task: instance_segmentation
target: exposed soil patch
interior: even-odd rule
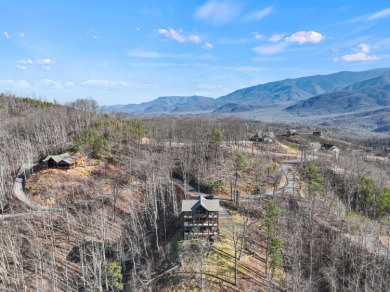
[[[127,184],[127,181],[124,172],[119,169],[112,164],[105,162],[101,162],[95,161],[94,166],[80,167],[65,170],[61,169],[46,169],[32,175],[27,179],[25,188],[27,196],[33,201],[40,204],[53,206],[68,203],[72,203],[97,197],[112,192],[114,187]]]

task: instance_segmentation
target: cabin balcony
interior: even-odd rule
[[[195,226],[193,227],[200,226],[218,226],[218,223],[211,223],[207,222],[199,223],[188,222],[184,222],[184,226]]]

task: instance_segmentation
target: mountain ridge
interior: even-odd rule
[[[350,71],[344,71],[323,75],[308,76],[291,79],[270,82],[240,89],[226,95],[216,98],[195,95],[191,96],[163,96],[151,101],[138,104],[134,104],[107,106],[103,107],[103,111],[108,112],[114,111],[132,115],[153,115],[166,114],[171,115],[188,113],[189,114],[201,114],[206,113],[209,115],[230,114],[234,115],[253,111],[261,108],[265,109],[275,107],[282,107],[288,108],[294,106],[298,107],[310,99],[324,94],[340,96],[345,95],[344,99],[348,100],[349,95],[349,103],[353,103],[353,96],[357,97],[361,100],[368,100],[367,96],[374,94],[378,96],[382,95],[381,90],[387,92],[390,82],[390,68],[380,68],[363,71],[354,72]],[[346,105],[349,111],[359,110],[365,103],[363,102],[356,107]],[[288,110],[292,114],[300,114],[291,109]],[[366,88],[371,86],[375,88],[368,92]],[[388,103],[380,103],[376,106],[384,106]],[[332,113],[333,109],[329,108],[327,113]],[[375,104],[375,100],[370,101]]]

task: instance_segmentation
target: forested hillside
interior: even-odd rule
[[[388,291],[390,287],[390,202],[389,159],[375,160],[361,151],[367,142],[388,144],[387,136],[376,139],[333,132],[317,138],[309,134],[313,129],[301,127],[295,136],[286,135],[287,126],[238,119],[162,118],[131,119],[117,114],[97,114],[94,100],[80,99],[66,105],[61,105],[1,94],[0,101],[0,226],[0,291],[295,291]],[[194,199],[201,192],[211,199],[220,199],[221,213],[218,239],[211,241],[203,239],[183,240],[183,222],[180,216],[182,199]],[[22,165],[40,161],[44,156],[68,152],[78,157],[78,164],[72,169],[40,169],[26,176],[23,182],[23,191],[29,204],[17,199],[14,188],[19,183],[17,174]],[[307,148],[307,143],[313,141],[336,145],[340,151],[339,156]],[[254,143],[247,140],[260,131],[275,132],[276,140],[271,143]]]

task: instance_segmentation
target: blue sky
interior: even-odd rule
[[[220,0],[198,1],[169,0],[165,1],[125,1],[116,0],[106,1],[0,0],[0,9],[2,16],[0,22],[0,92],[10,93],[60,102],[66,102],[78,98],[93,97],[101,105],[136,103],[151,100],[159,96],[178,95],[200,95],[218,97],[244,87],[288,78],[350,70],[355,71],[390,66],[390,4],[385,1],[298,1],[248,1]]]

